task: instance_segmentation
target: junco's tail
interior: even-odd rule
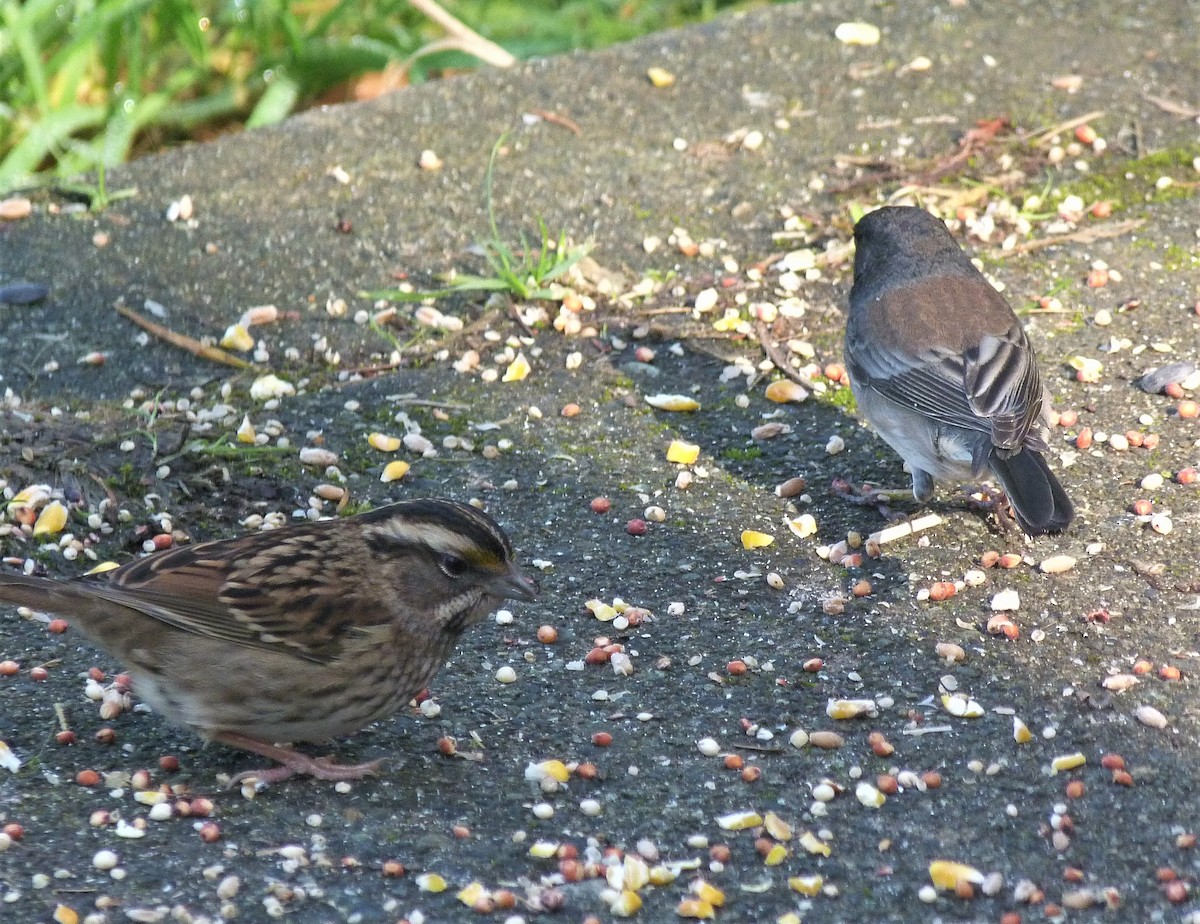
[[[993,474],[1009,498],[1017,521],[1026,534],[1034,536],[1064,530],[1070,523],[1074,514],[1073,506],[1063,487],[1049,468],[1041,453],[1026,449],[1005,458],[993,449],[989,462]]]

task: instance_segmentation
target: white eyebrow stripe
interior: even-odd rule
[[[479,546],[467,536],[427,521],[412,522],[393,519],[380,524],[380,531],[403,544],[418,545],[425,545],[442,554],[450,553],[464,556]]]

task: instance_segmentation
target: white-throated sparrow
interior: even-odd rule
[[[356,516],[312,522],[159,552],[105,573],[64,582],[15,574],[0,575],[0,601],[63,615],[128,667],[138,695],[170,720],[196,730],[200,735],[277,760],[282,766],[237,775],[273,782],[301,773],[331,780],[360,778],[379,764],[338,765],[325,758],[313,758],[273,742],[319,742],[351,733],[402,708],[433,679],[463,631],[486,617],[503,598],[533,600],[538,586],[516,568],[511,541],[488,515],[469,505],[439,498],[404,501]]]

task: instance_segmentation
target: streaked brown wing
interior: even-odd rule
[[[89,591],[107,600],[128,607],[178,629],[247,647],[283,653],[322,664],[337,659],[350,632],[388,623],[391,615],[384,605],[370,603],[364,595],[348,589],[358,587],[362,578],[347,574],[334,563],[340,556],[322,556],[313,552],[313,540],[327,541],[327,528],[310,523],[304,530],[287,529],[183,547],[136,561],[108,574],[88,579]]]

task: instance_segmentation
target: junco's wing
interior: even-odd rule
[[[932,275],[876,287],[873,295],[852,294],[853,307],[847,325],[847,357],[851,376],[890,400],[913,409],[942,424],[989,435],[994,446],[1005,452],[1024,447],[1046,449],[1035,427],[1042,412],[1042,385],[1033,354],[1020,324],[1004,300],[981,275],[958,274]]]

